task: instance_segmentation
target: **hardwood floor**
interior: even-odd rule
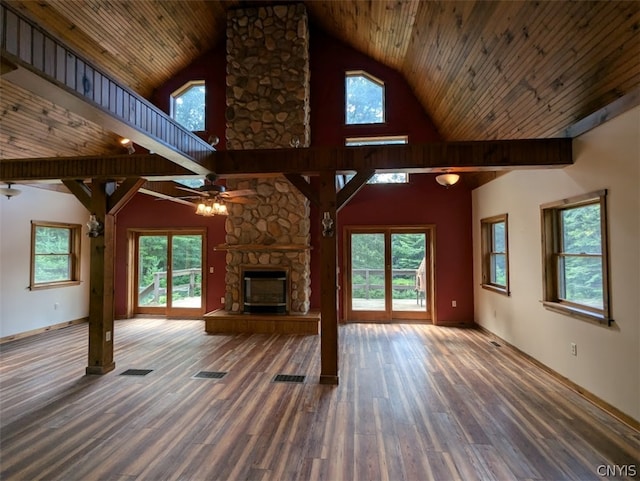
[[[340,327],[340,386],[319,385],[319,336],[249,335],[205,335],[202,322],[140,319],[115,322],[115,371],[103,376],[84,376],[87,359],[87,325],[80,325],[1,345],[0,476],[2,480],[374,480],[597,480],[599,465],[639,466],[640,434],[606,414],[507,347],[495,347],[482,331],[425,325],[351,324]],[[307,376],[303,383],[276,383],[271,380],[277,373]],[[193,378],[202,370],[228,373],[221,379]],[[126,369],[153,369],[147,376],[121,376]]]

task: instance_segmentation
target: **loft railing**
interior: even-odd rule
[[[22,66],[123,122],[145,135],[198,162],[203,161],[214,149],[200,138],[176,122],[159,109],[137,94],[122,86],[73,52],[53,37],[4,4],[0,4],[0,45],[3,56],[11,60],[11,56]],[[140,141],[133,139],[137,143],[149,148]]]

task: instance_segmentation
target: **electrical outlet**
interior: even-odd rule
[[[219,298],[221,299],[221,303],[224,304],[225,302],[225,297],[223,297]]]
[[[456,308],[457,306],[457,302],[456,300],[452,300],[452,307]]]
[[[214,267],[210,267],[209,269],[209,273],[212,274],[214,273]]]
[[[570,343],[570,349],[571,355],[576,356],[577,356],[577,347],[576,343],[572,343],[574,342]]]
[[[106,340],[107,342],[111,341],[111,331],[107,331],[106,334]]]

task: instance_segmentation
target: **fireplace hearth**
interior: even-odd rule
[[[287,270],[267,269],[262,270],[253,269],[249,270],[245,270],[243,274],[243,313],[262,313],[283,314],[288,312],[288,281]]]

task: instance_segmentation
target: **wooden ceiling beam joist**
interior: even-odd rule
[[[375,173],[375,169],[368,169],[366,170],[358,171],[355,176],[350,179],[342,189],[337,192],[336,201],[336,210],[338,211],[348,203],[351,198],[360,190]]]
[[[264,175],[276,173],[314,175],[327,171],[350,172],[371,169],[378,171],[436,172],[451,169],[458,171],[473,171],[527,168],[560,168],[572,164],[572,148],[571,139],[555,139],[461,142],[444,142],[424,144],[354,147],[295,149],[218,151],[211,156],[213,170],[222,177],[249,175]]]
[[[40,180],[81,179],[97,178],[114,179],[133,177],[152,177],[157,179],[194,178],[194,173],[155,154],[141,154],[139,155],[131,155],[60,158],[0,160],[0,179],[4,182],[24,182]]]
[[[68,109],[158,154],[200,175],[205,175],[210,171],[202,165],[208,154],[216,149],[177,123],[163,112],[143,98],[119,84],[79,57],[46,32],[33,25],[16,11],[9,9],[4,4],[0,6],[0,18],[4,20],[4,27],[0,32],[1,55],[18,68],[4,74],[3,79],[25,88],[36,94]]]

